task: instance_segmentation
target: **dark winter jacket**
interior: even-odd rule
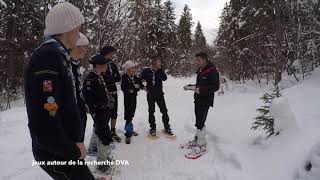
[[[74,144],[77,142],[82,142],[82,131],[80,115],[74,94],[73,83],[64,63],[67,63],[65,56],[52,44],[45,44],[34,52],[27,66],[25,73],[25,97],[29,123],[28,124],[32,140],[32,144],[34,153],[39,152],[46,155],[48,157],[54,157],[63,160],[78,159],[80,156],[80,149]],[[54,110],[48,108],[48,105],[56,105]],[[62,43],[58,41],[63,48],[65,48]]]
[[[106,73],[104,75],[105,81],[108,87],[107,87],[110,92],[116,92],[117,90],[117,88],[116,83],[121,81],[121,76],[118,69],[117,65],[112,61],[111,60],[107,60],[108,64],[108,69]]]
[[[85,102],[89,107],[91,115],[92,114],[93,114],[99,110],[108,110],[108,101],[109,101],[104,81],[103,77],[98,75],[93,71],[91,71],[86,77],[85,79],[84,79],[82,92],[85,100]]]
[[[196,86],[200,90],[200,94],[195,93],[194,95],[195,103],[199,105],[213,106],[214,100],[214,93],[219,90],[220,83],[219,82],[219,74],[215,66],[211,63],[209,63],[206,67],[201,70],[200,69],[197,73],[197,77]]]
[[[143,87],[143,85],[140,79],[135,75],[132,77],[131,78],[128,74],[124,74],[122,77],[121,86],[121,88],[125,96],[128,95],[132,95],[136,96],[138,91]]]
[[[72,60],[71,63],[72,67],[72,71],[75,78],[75,83],[77,103],[79,108],[81,119],[83,123],[82,125],[83,129],[82,139],[84,140],[84,136],[87,119],[86,109],[84,100],[81,89],[81,79],[80,66],[80,62],[75,60]]]
[[[109,144],[108,136],[104,134],[109,131],[110,131],[108,124],[110,117],[110,109],[111,109],[108,105],[109,100],[104,80],[102,75],[98,75],[95,71],[91,71],[86,77],[83,83],[83,88],[82,90],[84,98],[86,103],[89,107],[90,111],[91,116],[92,115],[94,122],[95,131],[102,143],[106,145]]]
[[[113,93],[117,92],[117,87],[115,83],[116,83],[113,76],[108,73],[104,73],[103,76],[105,83],[107,87],[107,89],[108,91]]]
[[[148,91],[148,95],[150,95],[154,97],[158,96],[162,96],[164,94],[163,89],[163,81],[165,81],[167,80],[167,76],[164,71],[163,69],[162,69],[155,71],[150,68],[145,68],[147,69],[144,69],[141,75],[141,79],[146,81],[146,87]]]

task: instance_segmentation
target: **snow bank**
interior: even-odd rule
[[[287,98],[285,97],[281,97],[279,98],[275,98],[272,102],[270,106],[270,114],[274,119],[274,126],[275,132],[286,133],[293,133],[297,132],[298,128],[294,115],[291,109]]]
[[[285,96],[288,97],[288,101],[296,119],[298,125],[301,131],[310,139],[316,143],[320,138],[320,113],[319,109],[320,105],[320,94],[319,96],[320,88],[320,67],[313,73],[313,75],[306,80],[301,83],[286,90],[284,93]]]
[[[320,178],[320,142],[318,142],[318,143],[314,145],[304,165],[299,169],[296,179],[299,180],[319,180]]]

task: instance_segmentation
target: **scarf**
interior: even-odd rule
[[[65,61],[66,63],[64,64],[67,70],[68,76],[71,78],[75,100],[77,103],[77,96],[75,82],[75,78],[72,71],[71,58],[71,57],[65,48],[55,39],[51,37],[47,37],[42,43],[40,46],[40,47],[46,44],[51,44],[54,48],[58,49],[61,54],[65,57]]]

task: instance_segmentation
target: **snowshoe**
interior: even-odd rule
[[[156,129],[150,129],[150,131],[148,137],[148,138],[152,140],[156,140],[159,139],[159,138],[156,133]]]
[[[185,154],[185,157],[189,159],[197,159],[204,155],[207,151],[207,150],[206,146],[195,146],[197,147],[193,147],[189,153]]]

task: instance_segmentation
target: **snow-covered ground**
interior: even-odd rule
[[[134,123],[135,129],[141,134],[133,139],[132,144],[128,145],[122,143],[116,145],[115,158],[122,160],[129,160],[130,166],[121,166],[121,175],[113,178],[117,180],[174,180],[282,180],[294,180],[299,169],[303,168],[312,146],[319,140],[320,132],[320,95],[320,71],[318,70],[308,79],[295,85],[290,85],[283,91],[284,97],[274,103],[272,112],[282,128],[281,135],[265,140],[262,132],[254,132],[250,130],[253,119],[257,114],[256,109],[261,105],[260,96],[270,88],[265,86],[261,87],[252,84],[242,85],[232,85],[224,95],[215,97],[215,107],[210,110],[207,121],[207,136],[209,152],[198,160],[189,160],[184,157],[185,150],[179,149],[179,144],[183,143],[192,138],[195,132],[194,126],[193,99],[192,93],[183,91],[182,86],[194,82],[196,78],[186,79],[169,78],[165,85],[166,98],[172,127],[178,138],[174,140],[170,140],[163,137],[153,142],[145,137],[149,129],[146,97],[144,92],[140,92],[138,98],[138,106]],[[42,180],[51,179],[38,167],[32,167],[31,141],[27,125],[26,109],[22,106],[0,113],[0,180]],[[120,91],[119,102],[120,100],[118,128],[123,138],[123,97]],[[92,121],[91,116],[88,120],[85,144],[88,144],[92,129]],[[156,114],[158,129],[162,129],[161,115],[157,110]]]

